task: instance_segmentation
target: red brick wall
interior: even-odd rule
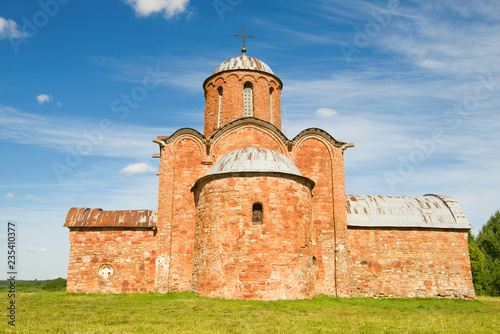
[[[286,178],[240,173],[236,177],[220,178],[210,181],[196,190],[197,198],[197,211],[194,280],[194,291],[198,294],[216,298],[273,300],[280,299],[299,299],[312,297],[314,286],[311,243],[311,193],[307,186],[296,181],[297,177]],[[252,206],[256,201],[263,204],[263,225],[252,225]]]
[[[67,292],[106,293],[125,293],[150,292],[155,291],[155,282],[156,240],[153,231],[135,230],[115,230],[104,228],[97,230],[70,228],[70,241],[71,245],[68,271]],[[106,280],[98,274],[99,267],[106,264],[112,265],[113,273]]]
[[[363,229],[355,228],[348,231],[352,259],[351,276],[351,282],[352,296],[371,297],[375,296],[398,297],[435,297],[440,296],[464,298],[475,298],[474,294],[470,266],[466,231],[415,230],[409,229]]]
[[[265,73],[253,71],[241,71],[223,72],[211,78],[204,84],[205,94],[205,116],[204,135],[208,137],[218,130],[219,94],[218,90],[221,86],[223,91],[221,121],[222,126],[236,120],[244,117],[243,98],[243,90],[245,82],[251,82],[253,86],[253,117],[269,122],[281,130],[281,121],[280,102],[281,86],[274,76]],[[272,114],[273,114],[271,123],[270,92],[270,88],[274,88]]]
[[[284,144],[269,130],[253,125],[237,127],[228,131],[215,141],[208,156],[206,148],[200,139],[188,134],[180,136],[176,140],[165,146],[162,150],[159,184],[158,223],[159,254],[157,264],[157,274],[156,279],[158,292],[178,291],[192,291],[192,277],[194,242],[194,228],[196,218],[194,196],[191,190],[197,180],[206,174],[214,162],[228,152],[250,146],[263,147],[275,150],[279,152],[285,150]]]
[[[197,138],[185,135],[163,149],[159,185],[158,222],[158,229],[161,255],[159,258],[157,279],[158,283],[158,291],[162,292],[173,291],[192,291],[192,277],[194,242],[195,210],[194,197],[191,189],[195,182],[208,171],[209,166],[202,165],[202,158],[206,149]]]
[[[243,124],[231,129],[215,139],[211,146],[208,157],[206,148],[199,138],[189,135],[182,135],[163,149],[160,179],[158,221],[158,230],[161,250],[158,262],[158,291],[187,291],[192,288],[190,273],[193,267],[194,227],[196,214],[193,194],[190,189],[200,177],[206,175],[211,165],[225,154],[234,150],[251,146],[266,148],[285,154],[293,160],[304,175],[315,181],[313,215],[312,242],[311,246],[319,264],[314,268],[316,275],[316,292],[337,296],[350,296],[349,277],[349,258],[347,244],[343,160],[342,151],[323,138],[314,134],[308,134],[298,142],[290,153],[281,137],[271,130],[255,124]]]
[[[316,280],[316,292],[333,296],[346,297],[350,296],[349,281],[349,259],[346,228],[346,217],[343,156],[341,150],[323,139],[314,135],[310,135],[299,141],[293,150],[293,160],[303,175],[316,182],[313,200],[313,223],[312,232],[314,253],[318,260],[318,270]]]
[[[214,158],[214,162],[224,155],[235,150],[248,147],[265,148],[287,155],[288,153],[285,145],[271,130],[260,127],[256,125],[246,125],[244,126],[238,127],[227,132],[219,138],[217,138],[211,148],[211,153]]]

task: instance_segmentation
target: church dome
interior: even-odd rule
[[[251,70],[265,72],[270,74],[275,75],[269,66],[263,62],[256,58],[250,57],[249,58],[244,52],[241,56],[232,58],[225,61],[218,66],[214,71],[212,75],[222,72],[234,70]]]
[[[217,161],[208,172],[207,175],[219,174],[233,172],[274,172],[290,174],[301,176],[302,175],[297,167],[289,158],[282,154],[268,149],[251,147],[248,147],[243,149],[239,149],[226,154]]]

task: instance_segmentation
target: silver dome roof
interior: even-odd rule
[[[263,62],[256,58],[250,57],[249,58],[244,52],[241,56],[229,59],[220,64],[214,71],[212,74],[213,75],[221,72],[233,70],[253,70],[257,71],[266,72],[270,74],[275,75],[269,66]]]
[[[212,167],[206,175],[210,175],[233,172],[274,172],[291,174],[301,176],[302,175],[297,167],[289,158],[282,154],[268,149],[251,147],[248,147],[243,149],[239,149],[226,154],[217,161]]]

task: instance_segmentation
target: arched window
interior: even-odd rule
[[[253,115],[253,88],[252,83],[248,82],[244,84],[244,116],[247,117],[252,117]]]
[[[272,88],[270,88],[270,95],[269,93],[270,99],[270,123],[274,122],[273,121],[273,97],[274,89]]]
[[[252,209],[252,224],[255,225],[262,225],[263,223],[263,207],[261,203],[254,203]]]
[[[316,257],[314,255],[312,259],[312,264],[315,266],[317,263]]]
[[[222,101],[223,91],[222,87],[219,87],[218,90],[218,118],[217,125],[218,123],[218,128],[221,128],[222,126],[222,119],[221,115],[222,111]]]

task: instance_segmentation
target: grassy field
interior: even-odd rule
[[[62,292],[38,292],[34,293],[20,293],[17,298],[17,315],[15,332],[21,333],[245,333],[450,333],[500,333],[500,298],[480,297],[475,301],[440,299],[376,299],[362,298],[340,299],[322,296],[312,300],[265,302],[258,301],[216,300],[200,297],[191,293],[126,295],[98,295],[70,294]],[[3,316],[0,332],[14,332]]]

